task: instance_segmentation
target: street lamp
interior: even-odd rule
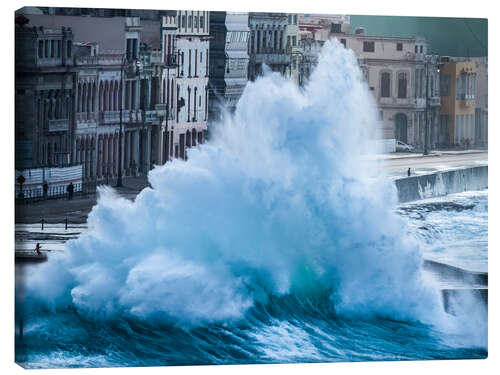
[[[124,66],[126,62],[126,54],[124,53],[121,58],[120,81],[120,90],[119,107],[120,117],[119,115],[120,120],[119,124],[120,124],[119,132],[118,159],[118,173],[116,187],[123,187],[122,178],[122,143],[123,121],[122,117],[123,107],[123,72]]]

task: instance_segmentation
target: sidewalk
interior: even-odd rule
[[[42,217],[47,224],[62,223],[67,219],[71,223],[85,223],[87,219],[88,214],[97,201],[97,195],[77,196],[70,200],[66,199],[56,199],[44,200],[32,203],[20,204],[15,204],[15,224],[29,224],[41,222]],[[123,178],[123,188],[115,188],[116,183],[116,179],[110,180],[109,185],[117,190],[120,195],[128,199],[133,199],[144,187],[148,186],[147,177],[145,176]]]
[[[429,151],[428,155],[424,155],[420,152],[398,152],[383,154],[375,155],[372,157],[376,160],[387,159],[402,159],[411,158],[434,157],[444,155],[462,155],[484,153],[488,153],[488,149],[470,149],[466,150],[435,150]]]

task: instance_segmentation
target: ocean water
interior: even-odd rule
[[[403,216],[409,218],[408,224],[411,232],[417,234],[420,240],[425,258],[475,272],[488,272],[488,189],[478,191],[472,191],[424,200],[400,206],[397,211]]]
[[[189,150],[189,162],[176,160],[149,173],[150,188],[144,189],[133,202],[119,197],[110,189],[101,189],[99,198],[88,219],[88,230],[66,243],[64,251],[54,252],[45,263],[18,269],[16,295],[16,324],[23,327],[23,336],[16,335],[16,361],[25,367],[34,368],[357,361],[466,358],[487,357],[487,315],[484,307],[470,300],[451,314],[445,313],[439,288],[423,276],[421,268],[425,253],[434,251],[430,240],[411,224],[415,220],[408,211],[398,212],[394,185],[388,179],[371,177],[377,165],[363,157],[377,135],[376,108],[353,53],[334,40],[325,44],[318,66],[306,88],[299,89],[278,74],[268,72],[263,78],[248,84],[234,114],[228,114],[213,127],[209,143]],[[447,228],[441,226],[441,240],[447,236]]]

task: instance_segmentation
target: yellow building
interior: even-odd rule
[[[446,62],[441,68],[440,77],[441,82],[440,89],[441,100],[440,117],[440,135],[447,139],[449,145],[469,145],[475,143],[475,116],[476,82],[476,65],[474,61]]]

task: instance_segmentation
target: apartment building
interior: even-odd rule
[[[412,145],[418,149],[433,148],[439,143],[439,108],[440,104],[439,87],[439,67],[437,57],[428,55],[426,41],[422,38],[403,38],[366,36],[363,29],[356,29],[354,34],[348,34],[341,31],[340,27],[331,31],[329,37],[337,38],[345,47],[352,50],[357,56],[368,86],[372,92],[379,108],[378,119],[380,123],[381,138],[393,138]],[[427,145],[425,139],[427,135]]]
[[[204,141],[206,136],[208,115],[208,86],[209,64],[209,44],[210,28],[209,11],[177,11],[176,19],[177,23],[176,43],[177,65],[175,95],[177,102],[175,118],[172,122],[172,147],[168,150],[171,156],[178,158],[187,159],[186,149]]]
[[[474,144],[476,136],[476,123],[475,118],[477,82],[476,77],[477,73],[475,61],[451,61],[443,63],[441,69],[441,99],[440,122],[440,128],[443,133],[447,135],[448,144],[466,146]]]
[[[235,110],[237,103],[243,92],[248,80],[248,65],[249,61],[248,48],[248,44],[250,31],[248,25],[248,13],[218,12],[210,12],[210,61],[209,65],[210,69],[209,76],[209,121],[215,121],[220,117],[222,106],[231,112]]]
[[[285,13],[270,13],[258,12],[258,13],[249,13],[250,42],[248,46],[249,61],[248,72],[248,78],[253,81],[263,73],[263,66],[266,65],[273,71],[286,75],[288,69],[291,61],[290,54],[286,54],[286,30],[288,22],[288,15]]]

